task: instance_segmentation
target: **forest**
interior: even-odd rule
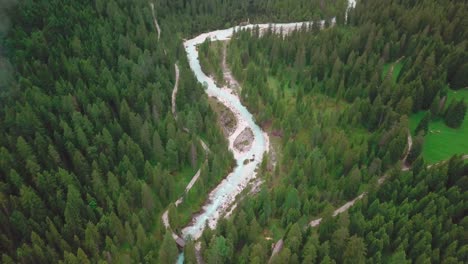
[[[228,143],[217,121],[219,114],[210,106],[202,84],[198,83],[189,66],[182,41],[199,33],[246,23],[326,20],[325,30],[314,24],[283,36],[270,31],[238,31],[229,43],[204,43],[199,47],[203,69],[222,83],[221,60],[223,49],[227,48],[227,63],[241,86],[240,97],[262,127],[272,137],[276,166],[268,155],[258,174],[265,182],[257,195],[242,199],[231,217],[221,220],[215,230],[206,229],[200,240],[202,256],[206,263],[462,263],[468,259],[466,204],[468,165],[461,154],[467,154],[468,130],[466,89],[468,85],[468,4],[449,0],[427,1],[359,1],[345,19],[347,0],[164,0],[156,1],[90,0],[65,2],[54,0],[17,0],[1,6],[0,49],[0,246],[2,263],[175,263],[179,250],[160,217],[168,209],[172,228],[177,231],[199,210],[207,195],[234,166]],[[201,174],[180,208],[173,205],[199,167]],[[180,68],[176,119],[171,110],[171,94],[176,81],[175,64]],[[346,212],[334,217],[333,210],[364,192],[365,196]],[[197,263],[194,242],[188,240],[184,250],[186,263]],[[438,138],[435,130],[452,131],[461,144],[448,137]],[[274,254],[271,246],[282,238],[284,247]],[[309,222],[320,217],[324,218],[318,227],[310,227]],[[442,154],[431,154],[447,144],[453,144]],[[160,37],[154,23],[156,17],[161,27]],[[200,142],[205,142],[211,149],[207,153]],[[412,148],[408,149],[408,137],[412,138]]]

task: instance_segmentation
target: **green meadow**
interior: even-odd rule
[[[468,154],[468,115],[465,115],[465,119],[460,128],[454,129],[445,125],[443,119],[439,118],[430,122],[428,134],[425,137],[425,141],[423,149],[423,157],[427,162],[432,163],[447,159],[455,154]],[[468,101],[468,89],[465,89],[456,91],[454,90],[449,90],[448,95],[448,103],[454,99],[458,100],[464,98],[467,103]],[[414,135],[414,130],[424,115],[424,110],[410,116],[410,129]]]

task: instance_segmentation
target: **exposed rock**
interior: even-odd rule
[[[237,121],[234,115],[228,108],[223,105],[218,103],[219,115],[219,120],[222,127],[224,133],[226,137],[228,137],[235,131],[237,123]]]
[[[248,127],[246,127],[239,135],[235,140],[234,142],[234,146],[238,151],[243,152],[250,150],[251,147],[254,139],[254,136],[252,130]]]

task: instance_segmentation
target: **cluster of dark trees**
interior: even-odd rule
[[[272,250],[271,234],[282,233],[285,242],[282,251],[271,259],[272,263],[355,263],[462,262],[467,256],[462,231],[466,226],[465,207],[462,196],[466,191],[468,165],[459,157],[454,157],[444,164],[428,168],[420,154],[423,146],[423,133],[413,138],[413,146],[406,161],[412,165],[412,171],[402,173],[400,160],[405,156],[408,132],[408,115],[421,110],[428,110],[427,125],[433,111],[446,120],[464,120],[463,102],[454,102],[445,106],[447,87],[458,89],[466,87],[467,83],[461,73],[466,67],[467,18],[463,15],[468,9],[466,2],[439,1],[436,6],[430,1],[361,1],[349,15],[349,25],[343,26],[339,20],[337,26],[320,31],[317,24],[303,28],[285,37],[270,32],[262,33],[257,29],[236,33],[229,44],[228,59],[235,75],[242,84],[241,98],[259,121],[281,138],[281,158],[274,171],[261,170],[261,174],[268,180],[267,186],[253,199],[246,199],[232,218],[221,222],[216,231],[206,231],[202,239],[205,259],[209,263],[265,263],[269,261]],[[369,194],[348,212],[332,218],[333,207],[353,198],[366,189]],[[391,75],[382,75],[384,64],[403,62],[403,69],[395,81]],[[306,228],[307,222],[323,215],[324,219],[318,228]],[[387,173],[386,181],[383,185],[377,184],[377,179]],[[426,124],[418,130],[427,130]]]
[[[223,68],[219,66],[222,62],[224,47],[222,42],[216,41],[212,42],[211,39],[207,38],[204,43],[200,44],[198,48],[200,64],[204,72],[213,77],[219,87],[223,86],[225,81],[223,75]]]
[[[431,120],[435,120],[442,117],[446,125],[453,128],[459,128],[462,124],[465,118],[467,106],[463,99],[459,100],[452,100],[448,105],[445,110],[440,111],[442,109],[441,105],[445,104],[446,98],[441,101],[436,98],[428,111],[426,111],[423,117],[418,124],[414,132],[417,134],[421,131],[425,134],[427,134]]]
[[[456,128],[460,127],[464,121],[467,109],[467,104],[463,101],[465,100],[453,100],[448,106],[445,112],[444,117],[445,122],[449,127]]]
[[[339,15],[341,21],[344,20],[344,16],[347,5],[347,0],[322,1],[323,0],[161,0],[155,1],[155,5],[161,17],[167,22],[162,26],[163,30],[167,27],[176,30],[166,32],[183,32],[188,33],[204,31],[237,25],[242,22],[277,22],[306,21],[314,19],[332,18]]]

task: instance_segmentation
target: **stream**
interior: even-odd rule
[[[234,170],[226,176],[222,182],[214,189],[210,193],[207,200],[200,213],[194,216],[190,224],[182,229],[182,237],[186,239],[190,238],[195,241],[200,237],[206,225],[213,229],[219,220],[233,204],[237,195],[247,186],[250,181],[256,177],[256,169],[261,162],[264,154],[269,148],[269,139],[267,134],[256,124],[253,116],[240,101],[239,97],[228,88],[218,87],[213,79],[205,74],[201,68],[197,46],[201,44],[208,38],[214,41],[218,41],[229,40],[235,31],[257,27],[262,31],[266,30],[270,27],[274,27],[274,32],[280,32],[287,33],[300,28],[305,25],[309,25],[312,22],[297,22],[293,23],[259,24],[231,27],[231,28],[204,33],[184,42],[184,46],[187,54],[190,67],[199,82],[205,86],[205,91],[208,96],[215,98],[223,104],[233,112],[237,120],[237,126],[235,131],[229,138],[229,150],[233,152],[236,163]],[[234,142],[236,138],[245,128],[251,128],[254,138],[251,148],[244,152],[237,151],[234,147]],[[181,252],[177,262],[184,263],[184,256]],[[354,7],[355,1],[351,0],[348,7]],[[243,164],[247,158],[250,162]]]
[[[204,33],[194,38],[184,42],[184,46],[187,53],[189,64],[198,81],[204,85],[207,95],[215,98],[223,104],[233,112],[237,120],[237,126],[235,131],[229,138],[229,149],[233,152],[236,163],[234,170],[214,189],[210,193],[208,198],[202,209],[201,213],[195,216],[189,225],[182,229],[182,235],[184,239],[190,238],[195,241],[200,237],[207,223],[210,228],[215,228],[218,221],[235,201],[235,197],[247,186],[250,181],[256,177],[256,168],[262,160],[264,154],[269,148],[269,139],[267,134],[256,124],[253,116],[240,101],[239,97],[229,89],[218,87],[213,79],[205,74],[201,68],[197,46],[202,43],[208,38],[214,41],[219,40],[229,40],[235,30],[246,29],[250,29],[257,26],[263,31],[273,25],[279,31],[280,27],[283,31],[290,31],[301,27],[310,22],[299,22],[297,23],[265,24],[249,25]],[[254,138],[251,148],[247,151],[241,153],[234,148],[234,142],[236,138],[245,128],[251,128]],[[183,263],[184,258],[183,253],[179,255],[178,263]],[[247,164],[243,164],[246,159],[251,160]]]

